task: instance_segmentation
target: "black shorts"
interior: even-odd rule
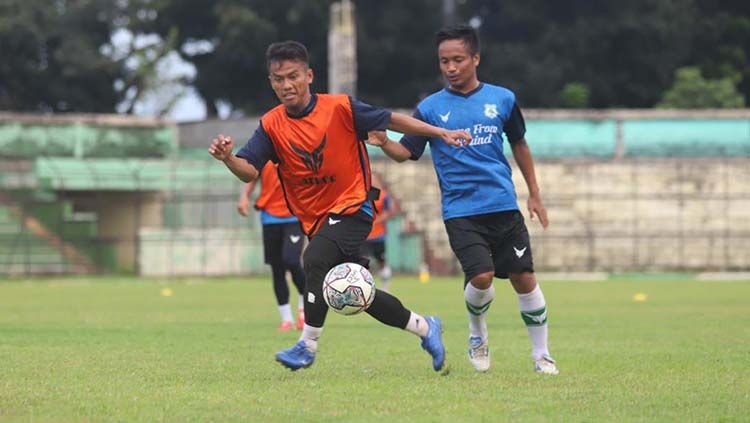
[[[304,235],[298,222],[286,223],[262,225],[264,249],[265,264],[278,264],[290,262],[296,259],[298,262],[301,255],[304,243]]]
[[[508,273],[533,272],[533,261],[528,232],[524,222],[523,214],[516,210],[458,218],[446,220],[445,224],[451,247],[459,260],[467,281],[481,273],[492,272],[499,278],[508,278]]]
[[[340,263],[347,262],[351,262],[359,264],[365,267],[369,267],[369,260],[362,256],[361,250],[364,243],[372,228],[373,218],[366,213],[360,210],[353,214],[345,215],[329,214],[325,221],[321,225],[319,230],[312,238],[319,237],[326,238],[334,242],[338,248],[342,257]]]
[[[368,240],[363,243],[362,248],[362,254],[366,257],[373,257],[377,260],[379,264],[383,264],[385,261],[385,242],[384,238],[379,240]]]

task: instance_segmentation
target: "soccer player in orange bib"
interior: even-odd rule
[[[306,278],[305,323],[300,339],[294,346],[276,353],[276,360],[286,367],[295,370],[308,367],[313,364],[328,309],[322,297],[322,283],[328,270],[342,262],[368,263],[360,254],[360,248],[370,232],[373,221],[372,201],[377,199],[379,193],[371,187],[371,170],[365,143],[369,132],[390,129],[403,133],[438,138],[451,145],[460,146],[472,138],[466,131],[439,128],[405,115],[369,105],[345,95],[315,94],[310,90],[314,72],[309,67],[307,49],[300,43],[293,40],[271,44],[265,53],[271,86],[281,103],[262,116],[260,125],[247,143],[234,155],[232,138],[220,135],[213,140],[208,150],[214,158],[223,162],[235,176],[246,182],[255,180],[268,160],[278,164],[279,177],[290,211],[297,216],[309,241],[303,260]],[[440,319],[432,316],[424,317],[405,308],[399,299],[386,292],[378,291],[367,313],[382,323],[410,332],[420,337],[422,346],[431,356],[434,371],[445,370],[445,352]]]
[[[264,248],[265,263],[271,266],[274,291],[282,321],[276,331],[285,332],[294,328],[292,312],[289,300],[290,294],[286,278],[287,271],[291,274],[292,280],[299,294],[296,328],[302,331],[304,323],[303,299],[304,289],[304,273],[301,262],[301,258],[304,242],[298,219],[289,211],[277,173],[276,165],[269,162],[263,168],[259,179],[261,183],[260,193],[254,206],[260,213]],[[237,208],[240,215],[248,216],[250,204],[250,195],[254,190],[257,180],[247,183],[239,197]]]

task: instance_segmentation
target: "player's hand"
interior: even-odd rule
[[[445,130],[441,136],[441,137],[447,144],[452,145],[457,147],[461,147],[469,144],[472,138],[468,132],[461,130]]]
[[[213,139],[208,151],[214,158],[221,161],[225,161],[231,157],[233,150],[233,142],[231,136],[224,136],[222,133]]]
[[[527,204],[528,209],[531,221],[535,219],[534,218],[535,214],[539,219],[540,223],[545,230],[549,223],[546,210],[542,203],[541,199],[538,195],[534,195],[529,197]]]
[[[240,215],[244,217],[248,217],[249,207],[249,200],[246,198],[244,198],[238,202],[237,206],[237,210]]]
[[[365,142],[371,145],[381,147],[386,144],[389,140],[385,131],[368,131],[368,138]]]

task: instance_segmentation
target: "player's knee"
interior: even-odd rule
[[[322,257],[314,251],[309,248],[303,254],[304,271],[308,274],[315,269],[321,266],[322,262]]]
[[[303,270],[308,275],[315,275],[321,273],[325,275],[333,264],[330,257],[320,251],[314,249],[308,248],[303,255]]]
[[[470,282],[475,288],[480,289],[487,289],[491,286],[494,274],[493,272],[485,272],[476,275],[472,278]]]
[[[536,288],[537,284],[536,279],[534,273],[530,272],[523,272],[519,273],[509,273],[509,278],[511,283],[513,287],[516,292],[521,294],[528,293],[532,291]]]

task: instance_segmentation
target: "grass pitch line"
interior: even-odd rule
[[[536,272],[537,279],[541,281],[559,281],[594,282],[605,281],[609,279],[609,274],[605,272]]]
[[[750,282],[750,272],[704,272],[696,275],[696,280],[703,281],[719,281],[746,282]]]

